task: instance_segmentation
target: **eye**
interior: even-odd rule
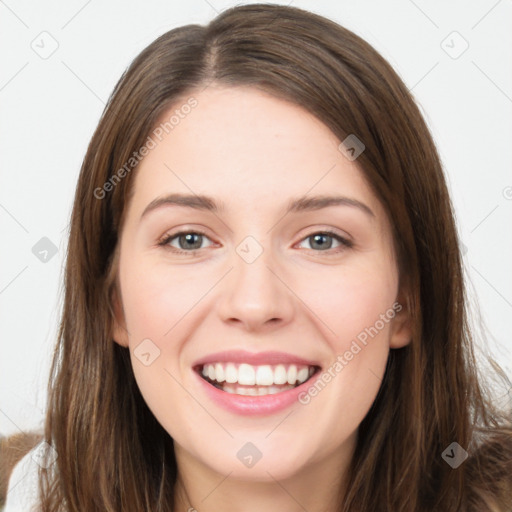
[[[205,233],[198,231],[183,231],[164,236],[157,244],[169,249],[174,252],[184,254],[190,254],[202,249],[202,242],[206,239],[210,240]],[[350,248],[354,245],[351,241],[330,230],[326,230],[313,233],[302,239],[301,243],[307,240],[312,240],[311,249],[317,252],[332,252],[337,253],[346,248]],[[339,243],[338,250],[331,251],[333,239]],[[175,240],[179,247],[172,244]]]
[[[170,249],[175,252],[182,253],[193,253],[194,251],[202,249],[202,243],[204,238],[208,238],[205,233],[194,231],[182,231],[171,235],[166,235],[162,240],[158,242],[158,246],[163,246]],[[171,242],[176,239],[179,247],[175,247]]]
[[[320,249],[315,252],[326,252],[328,251],[336,253],[340,252],[345,249],[353,247],[353,243],[349,240],[341,236],[333,231],[328,230],[313,233],[304,238],[301,243],[308,240],[311,240],[310,244],[313,250]],[[329,251],[332,247],[332,240],[334,239],[340,244],[337,251]]]

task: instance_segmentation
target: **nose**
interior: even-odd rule
[[[271,249],[261,247],[263,251],[254,261],[236,252],[231,260],[232,270],[225,276],[218,300],[218,311],[223,321],[238,325],[247,331],[254,332],[263,331],[267,332],[276,328],[281,328],[292,320],[294,312],[294,303],[295,297],[284,266],[271,253]]]

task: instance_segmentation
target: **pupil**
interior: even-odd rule
[[[321,238],[325,239],[326,238],[330,238],[330,236],[325,234],[316,234],[318,235],[314,235],[313,238],[314,241],[312,245],[314,246],[317,242],[318,239]],[[327,245],[329,249],[331,244],[320,244],[319,246],[321,248],[325,248]]]
[[[185,242],[184,244],[186,247],[187,243],[192,243],[193,245],[193,237],[198,237],[202,236],[196,233],[191,233],[180,237],[180,242],[184,241]],[[199,247],[193,247],[194,249],[199,248],[201,244],[199,242]],[[197,245],[197,241],[196,239],[196,243]]]

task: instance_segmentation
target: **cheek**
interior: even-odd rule
[[[184,316],[193,309],[211,285],[209,278],[204,280],[195,273],[183,272],[183,268],[166,266],[159,263],[153,264],[141,261],[139,265],[135,260],[127,266],[124,274],[121,278],[124,284],[122,291],[123,295],[123,303],[127,325],[131,341],[135,343],[138,339],[147,337],[153,339],[158,343],[169,336],[171,332]]]
[[[392,308],[395,301],[397,289],[397,279],[392,267],[378,264],[367,264],[334,271],[317,273],[314,280],[310,279],[301,285],[302,293],[308,306],[322,321],[327,328],[326,335],[336,353],[341,353],[348,349],[352,340],[356,339],[359,334],[362,339],[369,329],[378,339],[387,338],[389,333],[389,320],[382,322],[382,315],[392,316]],[[379,332],[377,336],[374,330],[375,325]]]
[[[329,365],[323,369],[321,381],[301,397],[301,403],[311,406],[309,418],[315,418],[315,422],[321,421],[326,425],[335,425],[330,432],[337,440],[348,436],[364,418],[375,398],[381,385],[389,352],[389,342],[391,322],[395,315],[394,305],[396,296],[397,278],[392,266],[372,262],[366,265],[354,266],[325,276],[317,275],[310,292],[308,305],[328,328],[324,330],[331,358]],[[338,421],[341,416],[345,421]]]
[[[184,344],[187,334],[186,330],[190,328],[188,313],[192,315],[192,309],[204,293],[196,281],[191,285],[177,269],[163,268],[157,264],[153,265],[133,260],[123,268],[121,273],[123,301],[127,329],[129,333],[130,359],[137,385],[147,405],[159,422],[171,436],[180,438],[186,435],[186,424],[175,420],[175,411],[179,409],[181,417],[192,417],[198,413],[188,392],[181,384],[184,376],[179,366],[180,354]]]

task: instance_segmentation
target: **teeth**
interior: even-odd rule
[[[284,365],[277,365],[274,371],[274,383],[278,385],[284,384],[287,383],[288,378],[287,375],[287,371]]]
[[[225,379],[225,375],[223,366],[219,363],[218,362],[215,366],[215,376],[210,380],[217,380],[217,382],[223,382]]]
[[[219,388],[228,393],[232,394],[236,394],[250,396],[262,396],[270,394],[274,394],[294,388],[294,385],[278,386],[253,386],[245,387],[239,386],[235,384],[224,384],[223,386],[219,386]]]
[[[222,363],[219,362],[211,364],[205,364],[202,369],[202,375],[213,382],[221,383],[225,382],[224,390],[234,388],[228,384],[238,384],[244,386],[264,386],[269,388],[265,390],[265,394],[279,392],[283,390],[282,385],[285,385],[293,387],[306,381],[314,374],[315,370],[314,366],[293,365],[285,365],[281,364],[275,365],[265,365],[255,366],[244,363],[240,364],[230,363]],[[239,393],[242,394],[252,394],[252,391],[248,393]],[[277,388],[274,386],[281,386]]]
[[[274,373],[270,365],[265,365],[263,366],[258,366],[256,373],[256,384],[260,385],[271,386],[274,382]]]
[[[236,383],[238,380],[238,373],[237,369],[234,364],[230,363],[226,365],[225,378],[225,379],[227,383]],[[217,378],[213,379],[211,380],[217,380],[215,379]]]
[[[238,371],[238,383],[243,385],[247,385],[251,386],[255,384],[255,369],[251,365],[245,364],[240,364]]]
[[[305,367],[300,369],[297,374],[297,380],[300,382],[305,382],[309,377],[309,368]]]
[[[297,380],[297,368],[295,365],[291,365],[288,370],[288,376],[287,380],[289,384],[295,384],[295,383]]]

